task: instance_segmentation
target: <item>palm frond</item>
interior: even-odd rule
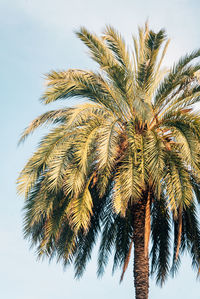
[[[141,180],[140,175],[139,167],[138,166],[135,162],[134,156],[130,153],[128,153],[123,160],[122,160],[115,177],[114,178],[114,186],[113,203],[113,207],[114,211],[118,214],[120,213],[123,216],[125,216],[127,208],[129,203],[133,203],[136,202],[141,198],[142,194],[143,186],[144,182]]]
[[[200,51],[199,49],[195,51],[194,51],[190,54],[188,54],[182,57],[171,69],[169,73],[165,78],[163,82],[160,85],[156,92],[156,94],[154,100],[154,104],[155,108],[160,107],[162,104],[176,87],[180,88],[180,84],[187,74],[187,68],[185,72],[184,68],[196,58],[200,56]],[[195,69],[193,73],[192,75],[191,71],[188,75],[192,76],[195,72]],[[181,86],[180,91],[182,87],[183,86]]]
[[[45,124],[61,124],[66,122],[71,115],[73,110],[73,108],[64,108],[62,109],[61,109],[49,111],[41,115],[32,121],[30,125],[25,129],[19,141],[19,144],[24,141],[25,141],[25,139],[39,127]]]
[[[114,53],[115,57],[121,65],[125,68],[125,72],[129,72],[132,73],[132,67],[129,55],[125,42],[120,34],[111,26],[107,26],[105,32],[104,38],[110,50]]]
[[[199,273],[200,261],[200,232],[199,225],[196,208],[194,204],[184,210],[183,211],[183,220],[185,223],[185,235],[187,247],[187,249],[190,253],[192,258],[192,265],[195,270]]]
[[[114,256],[113,263],[112,272],[113,274],[118,267],[122,267],[126,264],[127,267],[128,265],[128,257],[131,253],[131,248],[130,248],[133,241],[133,219],[132,215],[129,210],[126,216],[126,217],[123,218],[118,215],[116,218],[116,222],[117,230],[115,243],[114,250],[115,251]]]
[[[108,188],[103,198],[100,200],[99,198],[97,189],[94,187],[90,189],[90,191],[93,201],[93,213],[91,216],[91,220],[89,228],[87,233],[81,231],[79,232],[78,243],[77,249],[74,262],[75,274],[75,278],[80,278],[83,274],[85,270],[87,262],[91,259],[91,256],[92,250],[96,243],[98,235],[99,235],[101,228],[102,219],[106,208],[109,196],[110,191]]]
[[[120,130],[119,131],[117,120],[115,120],[111,123],[107,123],[105,122],[104,126],[102,126],[98,133],[98,138],[96,150],[97,158],[97,169],[99,177],[100,184],[98,184],[99,188],[100,196],[104,196],[103,195],[107,187],[108,182],[112,174],[112,169],[113,171],[115,164],[116,166],[116,161],[118,157],[118,150]]]
[[[71,199],[68,206],[66,211],[70,226],[72,227],[75,232],[77,232],[81,229],[82,229],[86,232],[89,230],[91,216],[93,212],[93,203],[91,195],[89,189],[88,189],[90,181],[89,181],[85,187],[85,188],[82,193],[78,195],[78,196]]]
[[[108,204],[106,214],[104,218],[102,232],[101,240],[98,255],[98,266],[97,273],[98,277],[102,276],[103,275],[108,262],[109,256],[111,254],[116,238],[117,228],[115,218],[116,220],[116,215],[113,215],[111,206],[110,204],[110,208]]]
[[[161,199],[153,204],[152,215],[152,235],[151,264],[151,274],[156,273],[156,282],[162,286],[165,281],[169,273],[170,251],[170,219],[169,212],[167,208],[163,196]]]

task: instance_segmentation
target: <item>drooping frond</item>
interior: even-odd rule
[[[108,189],[107,188],[106,192],[101,200],[99,199],[98,192],[96,188],[93,188],[90,190],[93,201],[93,213],[91,217],[90,225],[86,234],[84,233],[79,233],[79,237],[77,249],[74,262],[75,273],[75,277],[80,278],[83,274],[84,271],[86,267],[87,262],[91,259],[92,250],[96,242],[101,229],[101,224],[102,218],[106,209],[107,202],[109,197],[110,190]]]
[[[114,255],[112,273],[114,273],[117,268],[120,267],[124,267],[125,263],[128,268],[128,257],[131,253],[131,248],[130,248],[133,241],[133,219],[132,215],[129,210],[129,214],[128,212],[125,218],[124,216],[123,218],[118,215],[116,219],[116,223],[117,229],[115,244],[114,248]]]
[[[193,189],[193,191],[195,195],[197,202],[200,203],[200,182],[198,178],[199,177],[195,177],[197,176],[191,174],[190,177],[191,184]]]
[[[97,171],[98,171],[100,185],[98,183],[100,195],[101,197],[104,193],[107,187],[108,182],[112,174],[112,172],[116,164],[116,161],[118,157],[119,153],[119,149],[118,149],[120,134],[121,132],[118,126],[118,124],[117,120],[114,120],[111,124],[111,122],[107,123],[106,120],[104,126],[102,126],[98,133],[98,138],[96,146]]]
[[[117,230],[116,223],[116,215],[113,215],[112,211],[111,204],[107,206],[106,213],[103,220],[103,224],[101,241],[100,243],[98,257],[98,265],[97,274],[99,277],[103,275],[104,272],[108,262],[109,257],[111,254],[116,237]]]
[[[163,197],[161,199],[153,204],[152,215],[152,234],[151,265],[151,274],[156,273],[156,280],[158,284],[162,285],[165,281],[167,277],[169,271],[170,253],[170,216]]]
[[[66,122],[72,114],[73,108],[64,108],[66,109],[61,109],[49,111],[41,115],[32,121],[30,125],[26,128],[21,137],[19,141],[19,143],[23,142],[28,136],[40,126],[41,126],[44,124],[61,124]]]
[[[173,255],[173,260],[171,269],[171,273],[173,277],[174,277],[176,273],[177,273],[181,263],[180,254],[183,249],[185,245],[185,243],[183,231],[183,220],[182,209],[183,208],[179,209],[178,218],[173,220],[174,224],[174,237],[173,244],[174,242]]]
[[[114,178],[114,188],[113,203],[113,207],[114,211],[118,214],[119,213],[123,216],[125,216],[129,202],[130,203],[136,202],[141,198],[142,194],[142,188],[143,182],[140,178],[140,171],[138,166],[135,160],[134,161],[134,156],[130,153],[128,153],[123,160],[122,160],[115,177]]]
[[[186,208],[183,212],[183,219],[184,225],[185,231],[184,229],[185,234],[187,250],[191,254],[192,260],[192,265],[197,272],[199,273],[200,258],[200,232],[198,218],[196,209],[194,204],[193,203],[190,207]]]
[[[151,183],[154,188],[156,188],[158,197],[159,199],[159,194],[161,191],[161,180],[162,178],[165,165],[165,160],[164,162],[165,156],[165,148],[163,140],[156,131],[151,130],[153,131],[147,132],[146,137],[144,140],[144,156],[146,172],[151,176]]]
[[[92,214],[92,210],[93,206],[92,198],[90,192],[88,188],[89,181],[82,193],[78,195],[72,199],[71,200],[67,208],[67,213],[69,221],[69,223],[75,232],[79,230],[80,230],[81,227],[84,231],[87,231],[89,227],[90,223],[90,218]]]
[[[19,194],[24,194],[26,198],[27,197],[29,193],[35,182],[38,179],[39,175],[44,173],[48,164],[49,160],[51,160],[54,149],[61,143],[68,143],[70,138],[72,134],[65,131],[65,126],[62,125],[57,128],[56,128],[50,133],[46,136],[42,140],[38,149],[27,163],[26,165],[19,175],[17,183],[18,183],[18,190]]]

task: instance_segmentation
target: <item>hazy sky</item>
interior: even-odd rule
[[[1,179],[0,198],[1,202],[0,221],[0,297],[6,299],[48,299],[85,298],[89,299],[116,298],[133,298],[134,289],[133,287],[132,268],[130,264],[123,283],[119,285],[119,272],[112,278],[111,273],[111,267],[108,266],[106,274],[100,281],[96,279],[96,263],[95,254],[82,280],[78,281],[73,281],[73,271],[69,268],[64,272],[60,264],[44,262],[37,262],[34,250],[29,250],[28,242],[23,240],[22,227],[22,212],[23,200],[17,196],[15,183],[18,173],[35,149],[41,133],[37,133],[26,142],[23,146],[17,147],[17,142],[21,133],[31,120],[48,109],[73,103],[69,101],[48,106],[44,106],[38,101],[44,89],[43,75],[51,69],[86,68],[91,69],[96,67],[86,54],[86,49],[76,37],[74,31],[83,25],[99,34],[107,23],[117,28],[126,38],[130,44],[132,33],[136,33],[138,25],[143,25],[147,17],[151,27],[156,30],[165,27],[170,38],[171,42],[166,63],[169,65],[184,53],[200,47],[199,20],[200,2],[196,0],[170,0],[166,1],[146,0],[102,0],[98,1],[94,0],[0,0],[0,35],[1,39],[0,54],[0,81],[1,115],[0,119],[1,127],[1,144],[0,148],[1,166]],[[178,299],[200,299],[200,283],[196,281],[196,274],[190,270],[190,259],[184,258],[179,276],[173,280],[169,278],[163,289],[156,287],[151,279],[150,299]]]

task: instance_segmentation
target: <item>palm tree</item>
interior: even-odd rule
[[[85,103],[73,107],[50,111],[41,115],[30,124],[21,137],[21,142],[37,128],[44,124],[54,124],[53,128],[41,141],[38,148],[19,175],[18,182],[18,190],[26,199],[24,209],[24,234],[37,248],[38,256],[46,256],[50,259],[55,257],[65,265],[74,264],[75,277],[80,277],[83,273],[97,239],[101,235],[101,241],[99,250],[97,275],[102,275],[110,255],[114,253],[113,272],[118,267],[122,267],[122,281],[134,246],[134,278],[136,299],[148,299],[149,274],[155,274],[158,283],[163,284],[169,273],[175,275],[180,264],[180,256],[186,250],[191,254],[193,267],[199,272],[200,258],[200,233],[197,212],[197,204],[200,200],[200,116],[194,105],[200,100],[200,88],[198,76],[200,64],[194,60],[200,56],[200,49],[182,57],[169,71],[161,67],[169,42],[163,29],[156,33],[146,26],[139,29],[139,38],[133,37],[134,47],[133,53],[128,50],[122,37],[112,27],[107,26],[101,38],[82,27],[76,34],[86,45],[92,58],[100,67],[99,72],[71,69],[67,71],[51,71],[47,76],[47,88],[41,100],[46,104],[62,99],[67,99],[72,97],[85,99]],[[149,241],[151,235],[151,249],[149,252]],[[149,258],[152,263],[149,271]]]

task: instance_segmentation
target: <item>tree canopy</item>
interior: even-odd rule
[[[180,254],[187,250],[192,258],[192,265],[199,273],[200,255],[200,234],[197,210],[197,205],[200,201],[200,115],[195,106],[200,100],[200,89],[198,75],[200,50],[185,55],[169,69],[161,68],[169,43],[164,29],[156,33],[148,28],[148,24],[143,28],[139,28],[138,38],[133,37],[133,51],[129,50],[120,34],[112,26],[107,26],[100,37],[90,32],[84,26],[76,34],[88,48],[90,56],[99,66],[99,71],[91,71],[72,69],[65,71],[52,71],[46,75],[47,88],[42,97],[42,102],[46,104],[62,99],[79,98],[85,99],[85,103],[46,112],[31,122],[21,137],[21,142],[41,125],[53,125],[50,131],[40,142],[38,148],[22,170],[18,179],[18,191],[25,196],[24,217],[24,234],[37,249],[38,256],[55,257],[65,265],[74,264],[75,276],[80,278],[91,256],[92,250],[100,235],[101,240],[99,250],[97,274],[102,276],[110,254],[114,253],[113,271],[118,267],[122,267],[122,278],[126,269],[134,240],[134,207],[145,197],[144,250],[148,256],[148,245],[151,231],[151,247],[150,254],[152,274],[156,273],[157,282],[162,284],[169,273],[175,274],[180,264]]]

